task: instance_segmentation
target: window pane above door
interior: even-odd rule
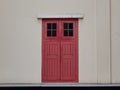
[[[55,37],[56,35],[56,23],[47,23],[47,36],[50,37]]]
[[[68,36],[73,36],[73,23],[64,23],[64,36],[70,37]]]

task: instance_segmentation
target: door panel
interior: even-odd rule
[[[76,80],[76,71],[77,73],[76,68],[77,68],[75,64],[76,64],[75,57],[75,45],[71,42],[62,42],[61,45],[61,80],[74,81]]]
[[[78,31],[77,26],[78,28],[77,23],[78,25],[77,20],[78,19],[65,19],[67,20],[62,20],[61,23],[61,34],[62,32],[61,37],[61,80],[65,81],[74,82],[78,82],[78,46],[77,48],[78,42]]]
[[[54,80],[60,80],[60,57],[59,59],[60,55],[60,44],[56,42],[47,42],[45,45],[45,57],[43,67],[44,68],[43,75],[42,74],[43,78],[44,82],[45,80],[49,81]]]
[[[47,20],[46,19],[42,20],[42,82],[50,82],[59,81],[60,79],[60,47],[59,34],[58,30],[59,26],[58,25],[58,21],[56,20],[49,20],[51,19]]]

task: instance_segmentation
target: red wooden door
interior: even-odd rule
[[[78,82],[78,19],[43,19],[42,22],[43,23],[42,26],[43,30],[42,31],[42,82]]]

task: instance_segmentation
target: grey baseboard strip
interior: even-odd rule
[[[64,84],[58,83],[51,83],[53,84],[47,83],[41,83],[43,84],[39,83],[3,83],[5,84],[0,84],[0,87],[61,87],[59,86],[63,87],[61,86],[68,87],[104,87],[105,86],[109,87],[114,86],[120,86],[120,84],[66,84],[62,83]]]

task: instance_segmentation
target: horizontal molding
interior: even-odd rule
[[[59,15],[41,15],[37,16],[38,19],[51,18],[74,18],[83,19],[84,17],[84,15],[82,14],[63,14],[65,15],[59,14],[61,15],[57,14]]]

